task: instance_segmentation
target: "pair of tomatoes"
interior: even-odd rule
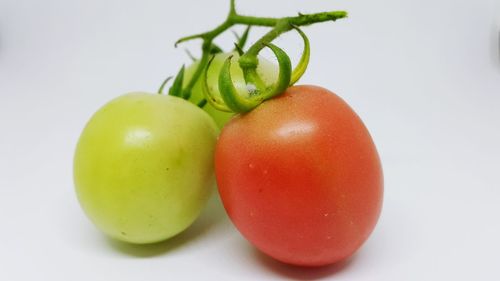
[[[381,209],[383,188],[381,165],[373,141],[361,120],[343,100],[325,89],[313,86],[293,86],[281,95],[263,103],[249,113],[233,116],[219,112],[207,105],[204,111],[191,103],[176,97],[141,93],[129,94],[111,101],[95,114],[84,129],[76,150],[74,172],[77,193],[82,206],[93,222],[107,234],[118,239],[134,243],[150,243],[167,239],[188,227],[200,213],[214,186],[214,168],[220,196],[228,215],[241,233],[260,250],[277,259],[287,263],[312,266],[332,263],[350,256],[367,238],[375,226]],[[259,70],[264,77],[272,77],[272,67],[262,62]],[[193,104],[203,96],[199,87],[195,86],[192,96]],[[218,124],[222,129],[219,136]]]

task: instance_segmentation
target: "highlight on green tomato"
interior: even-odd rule
[[[207,84],[210,91],[216,95],[220,96],[218,82],[220,72],[225,61],[231,56],[232,65],[231,66],[231,73],[234,80],[235,87],[241,95],[245,95],[248,90],[248,88],[243,76],[243,72],[238,64],[239,56],[237,52],[217,53],[211,63],[207,73]],[[268,60],[260,56],[257,71],[259,75],[263,78],[265,83],[271,85],[277,78],[277,66]],[[235,113],[216,110],[209,102],[202,107],[215,121],[219,128],[222,128],[231,118]],[[203,84],[204,75],[200,76],[192,90],[189,101],[195,104],[197,104],[206,97],[203,91]],[[186,86],[190,80],[199,64],[197,60],[185,70],[184,86]]]
[[[77,196],[82,207],[89,218],[98,228],[111,237],[128,242],[141,244],[162,241],[175,235],[186,229],[198,216],[213,190],[215,184],[214,177],[213,156],[218,130],[216,125],[209,115],[194,105],[180,98],[170,96],[144,93],[131,93],[119,97],[106,104],[94,114],[84,129],[78,142],[74,158],[74,179]]]

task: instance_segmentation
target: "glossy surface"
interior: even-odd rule
[[[216,173],[219,192],[230,218],[242,234],[260,250],[281,261],[297,265],[316,266],[337,262],[353,254],[369,236],[377,221],[382,206],[383,182],[381,166],[375,146],[367,130],[360,119],[348,105],[336,95],[322,88],[310,86],[294,86],[280,97],[265,102],[248,114],[235,117],[222,131],[216,148]]]
[[[220,71],[225,60],[231,55],[233,56],[232,60],[231,71],[235,86],[242,95],[246,94],[248,92],[246,84],[244,80],[242,71],[238,64],[238,59],[239,57],[237,53],[232,52],[230,53],[220,53],[215,56],[210,66],[207,77],[208,86],[212,92],[218,94],[218,79]],[[267,84],[273,83],[277,77],[277,66],[269,61],[261,57],[259,60],[258,72]],[[207,103],[203,108],[214,120],[221,129],[231,118],[234,114],[233,113],[223,112],[216,109]],[[202,82],[203,75],[197,82],[194,87],[191,94],[190,101],[196,104],[204,98],[201,81]],[[185,86],[196,70],[198,63],[194,63],[186,69],[185,75],[184,86]]]
[[[113,100],[96,112],[84,129],[79,140],[74,159],[74,180],[79,201],[88,216],[98,228],[110,236],[120,240],[135,243],[148,243],[160,241],[175,235],[189,226],[199,214],[214,187],[213,164],[213,153],[218,130],[215,124],[206,113],[182,99],[161,95],[142,93],[134,93],[121,96]]]

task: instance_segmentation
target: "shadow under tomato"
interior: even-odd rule
[[[185,231],[165,241],[157,243],[141,245],[133,244],[120,241],[106,237],[107,244],[117,251],[127,255],[144,258],[158,256],[174,251],[195,241],[207,233],[216,225],[222,221],[226,215],[224,209],[217,193],[215,192],[208,202],[200,217],[189,227]]]
[[[318,267],[301,267],[283,263],[276,260],[264,254],[253,247],[254,255],[259,263],[268,269],[272,272],[281,276],[295,280],[314,280],[321,279],[326,277],[330,277],[339,273],[346,270],[356,259],[356,255],[344,260],[331,265],[322,266]]]

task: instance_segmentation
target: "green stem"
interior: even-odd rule
[[[235,0],[230,0],[230,10],[227,18],[223,23],[212,30],[207,32],[181,38],[175,44],[176,46],[181,43],[195,39],[203,39],[203,54],[199,64],[195,72],[191,78],[183,92],[183,97],[189,99],[191,91],[201,75],[209,60],[209,55],[213,40],[219,35],[235,25],[240,24],[251,26],[257,26],[272,27],[274,28],[256,42],[250,48],[240,59],[239,63],[245,72],[250,73],[249,77],[257,82],[261,85],[259,78],[253,76],[251,69],[256,69],[258,62],[257,55],[264,47],[282,34],[291,30],[295,26],[304,26],[327,21],[333,21],[347,17],[347,12],[343,11],[336,11],[311,14],[300,14],[294,17],[277,18],[246,16],[237,14],[235,6]]]
[[[256,57],[258,54],[264,47],[282,34],[292,29],[293,28],[288,19],[283,19],[278,21],[272,30],[271,30],[261,38],[252,45],[245,54],[243,60],[247,57],[250,58]]]
[[[272,27],[281,19],[277,18],[261,17],[246,16],[235,14],[228,19],[235,24],[252,25],[262,26],[267,27]]]
[[[209,55],[210,57],[209,51],[204,50],[203,53],[202,57],[198,66],[195,71],[195,72],[184,89],[182,95],[182,97],[186,99],[187,100],[190,98],[192,89],[198,80],[198,79],[203,72],[204,69],[209,60]]]

